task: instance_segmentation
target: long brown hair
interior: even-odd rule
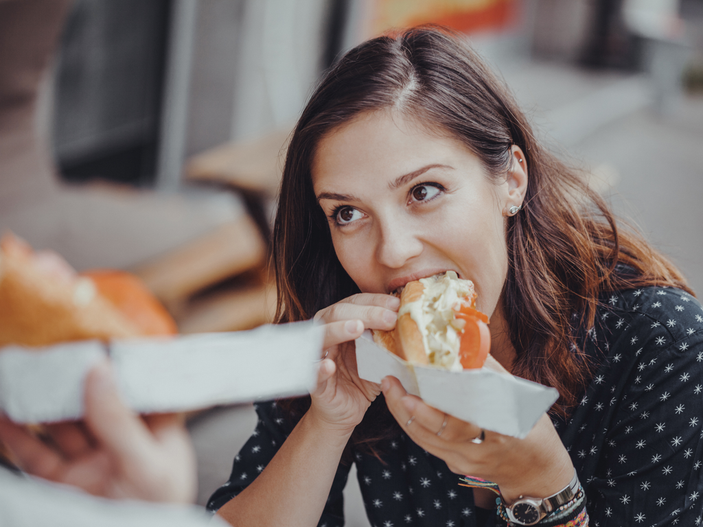
[[[665,285],[687,289],[684,278],[672,264],[632,230],[619,230],[614,217],[603,199],[588,187],[580,173],[561,162],[536,141],[530,126],[511,95],[460,37],[434,27],[423,27],[369,40],[348,53],[326,73],[302,114],[288,148],[274,233],[273,256],[279,295],[277,317],[280,322],[308,319],[321,309],[359,291],[343,269],[334,252],[326,219],[315,199],[310,171],[320,138],[364,112],[391,109],[458,140],[480,158],[493,180],[504,178],[511,161],[511,145],[518,145],[525,154],[529,178],[522,212],[508,219],[507,237],[509,269],[501,298],[511,341],[517,353],[513,374],[556,388],[561,396],[553,411],[563,413],[575,404],[592,374],[589,363],[575,344],[572,315],[580,317],[578,328],[592,327],[600,293],[649,285]]]

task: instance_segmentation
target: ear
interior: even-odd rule
[[[515,215],[508,212],[512,206],[522,207],[527,188],[528,180],[528,174],[526,158],[522,150],[516,144],[511,147],[511,164],[506,176],[507,192],[505,196],[504,211],[504,215],[508,216]]]

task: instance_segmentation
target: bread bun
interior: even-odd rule
[[[141,280],[132,274],[118,270],[104,269],[102,270],[93,270],[81,273],[81,277],[90,279],[95,286],[99,295],[107,300],[136,326],[141,336],[175,335],[178,331],[176,324],[172,317]]]
[[[490,343],[490,334],[487,327],[488,318],[475,309],[476,295],[472,281],[460,280],[452,270],[443,274],[407,283],[401,293],[399,315],[395,329],[391,331],[373,331],[375,342],[402,358],[416,365],[432,365],[455,371],[470,368],[481,368],[488,354]]]
[[[163,308],[157,313],[162,319],[158,326],[154,324],[148,327],[133,318],[136,312],[133,304],[123,311],[109,298],[102,295],[100,289],[106,289],[103,279],[98,280],[99,286],[90,277],[77,275],[69,265],[55,253],[46,252],[36,253],[23,241],[12,235],[5,235],[0,243],[0,345],[17,344],[29,346],[43,346],[69,341],[91,339],[105,340],[159,334],[174,333],[175,325]],[[135,287],[123,281],[122,297],[128,297]],[[150,294],[144,289],[137,294],[142,296],[142,305],[154,310],[153,305],[144,303],[143,298]],[[154,298],[149,302],[158,303]]]
[[[421,331],[410,312],[405,312],[399,315],[394,333],[394,339],[397,343],[397,354],[406,360],[415,364],[422,365],[426,365],[430,363],[423,341],[423,336]],[[413,281],[406,285],[400,295],[401,305],[401,309],[413,302],[421,302],[426,286],[419,281]]]

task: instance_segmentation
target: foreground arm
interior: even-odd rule
[[[352,431],[336,430],[326,426],[308,412],[301,420],[268,466],[243,492],[227,503],[217,513],[232,525],[271,525],[310,526],[317,525],[323,510],[344,448]]]
[[[266,468],[248,487],[221,508],[218,513],[233,525],[280,526],[317,526],[326,503],[344,449],[355,427],[362,419],[368,407],[381,391],[377,385],[361,380],[357,374],[353,340],[361,335],[365,326],[387,330],[394,326],[398,299],[384,295],[362,295],[350,298],[320,312],[316,318],[325,324],[325,340],[326,358],[321,361],[317,388],[311,395],[311,406]],[[390,315],[384,323],[383,315]]]
[[[46,431],[52,442],[45,442],[27,432],[25,428],[0,417],[0,440],[10,449],[16,463],[26,472],[55,482],[76,486],[92,494],[110,498],[129,498],[153,501],[192,502],[195,495],[196,482],[194,454],[181,418],[176,415],[154,415],[141,418],[126,408],[121,400],[108,364],[103,362],[91,370],[86,381],[84,422],[65,422],[47,426]]]

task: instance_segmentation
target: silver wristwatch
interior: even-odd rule
[[[566,503],[574,499],[578,493],[580,485],[576,472],[575,470],[574,475],[571,481],[567,487],[553,495],[542,499],[525,497],[520,496],[516,502],[509,506],[506,506],[506,511],[510,521],[518,525],[529,526],[536,524],[540,521],[547,515]]]

